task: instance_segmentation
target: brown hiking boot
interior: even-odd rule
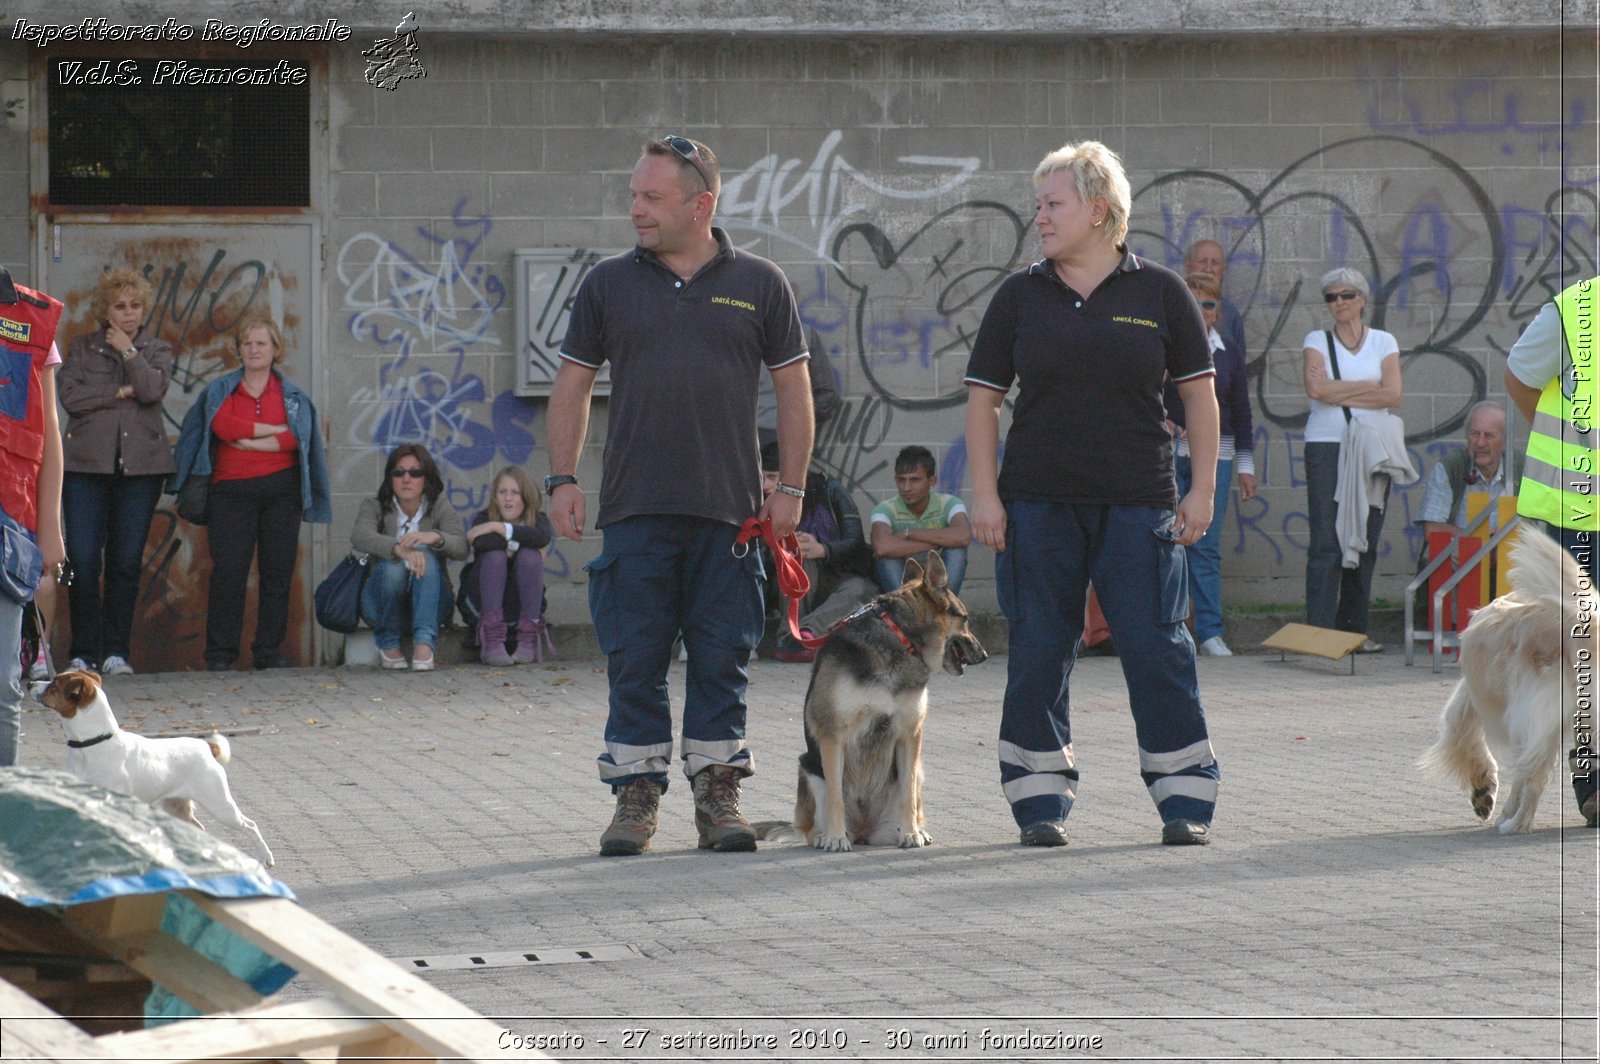
[[[640,854],[649,848],[650,840],[657,828],[662,787],[655,782],[645,778],[640,778],[615,788],[616,804],[613,820],[601,837],[600,856],[630,856]]]
[[[693,778],[692,785],[695,807],[695,822],[699,837],[699,847],[713,849],[720,852],[747,852],[756,850],[756,833],[741,812],[738,804],[741,773],[729,766],[715,765],[703,770]]]

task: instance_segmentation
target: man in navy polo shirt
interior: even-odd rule
[[[790,285],[775,264],[732,247],[724,231],[711,225],[720,189],[718,161],[705,145],[679,136],[648,140],[629,182],[636,248],[595,265],[576,296],[549,408],[549,514],[558,533],[581,541],[587,505],[575,475],[587,428],[592,382],[609,359],[612,384],[596,526],[603,534],[602,552],[587,567],[591,613],[601,648],[608,656],[610,707],[599,771],[616,795],[615,817],[601,837],[601,855],[626,856],[646,851],[657,824],[673,749],[667,678],[674,638],[681,632],[688,657],[682,728],[682,759],[693,790],[699,846],[725,852],[755,850],[756,836],[738,808],[739,781],[753,771],[745,738],[747,662],[764,629],[761,551],[732,551],[742,521],[759,513],[780,537],[793,531],[799,519],[813,437],[807,346]],[[772,375],[781,452],[780,487],[763,503],[756,423],[758,380],[764,369]]]

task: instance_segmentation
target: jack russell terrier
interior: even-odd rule
[[[270,868],[275,861],[255,823],[241,812],[230,791],[223,767],[230,759],[229,745],[223,735],[215,732],[207,738],[150,738],[120,729],[101,686],[101,677],[90,670],[60,672],[54,680],[32,684],[32,697],[60,715],[69,740],[68,770],[91,784],[160,804],[172,815],[203,829],[192,808],[196,802],[211,816],[253,836],[260,861]]]

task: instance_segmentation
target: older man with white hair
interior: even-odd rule
[[[1429,475],[1416,523],[1427,533],[1444,532],[1461,535],[1467,522],[1466,496],[1471,492],[1487,494],[1491,507],[1509,487],[1514,494],[1518,470],[1510,470],[1505,459],[1507,416],[1504,405],[1486,399],[1474,405],[1468,413],[1466,447],[1448,453],[1434,465]],[[1491,531],[1498,527],[1498,517],[1492,514],[1489,523]]]

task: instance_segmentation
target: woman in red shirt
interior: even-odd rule
[[[236,337],[243,373],[210,422],[211,442],[214,448],[209,545],[213,568],[210,580],[205,657],[210,671],[226,671],[239,656],[246,587],[253,558],[258,565],[258,616],[252,651],[254,669],[287,666],[279,650],[286,634],[290,589],[293,581],[303,509],[299,442],[290,428],[284,380],[273,368],[284,356],[282,333],[269,318],[250,318],[241,327]]]

